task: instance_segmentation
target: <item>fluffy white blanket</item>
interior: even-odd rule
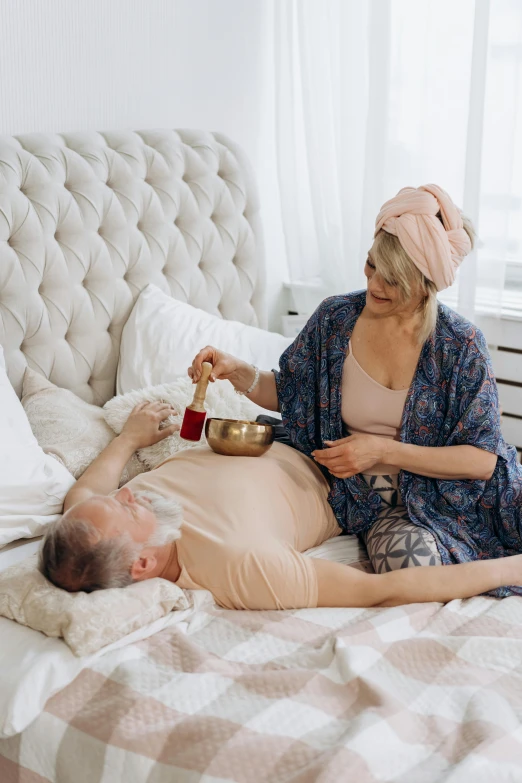
[[[165,420],[164,427],[174,423],[181,425],[186,407],[191,403],[195,388],[189,377],[180,377],[173,382],[130,392],[115,397],[105,404],[103,409],[106,422],[119,435],[128,417],[135,406],[144,401],[165,401],[173,406],[177,413]],[[232,385],[227,381],[219,381],[209,385],[206,400],[207,416],[212,417],[255,420],[258,415],[267,412],[243,396],[236,394]],[[181,439],[178,431],[167,438],[152,446],[140,449],[136,454],[146,470],[151,470],[177,452],[206,442],[204,433],[200,442],[190,443]]]

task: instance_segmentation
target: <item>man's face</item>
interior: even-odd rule
[[[108,496],[100,496],[96,495],[76,505],[68,512],[75,516],[81,515],[83,518],[87,518],[100,533],[103,538],[112,538],[127,533],[136,544],[146,544],[150,537],[157,529],[157,520],[150,504],[143,496],[137,499],[128,487],[124,487]]]

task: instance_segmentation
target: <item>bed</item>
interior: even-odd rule
[[[96,657],[73,661],[62,640],[51,640],[1,617],[2,644],[20,649],[20,681],[3,672],[2,689],[10,689],[15,710],[6,718],[0,744],[1,783],[166,783],[221,782],[398,781],[402,783],[522,781],[522,600],[485,598],[385,609],[312,609],[283,612],[236,612],[219,609],[202,592],[185,612],[165,619],[147,638],[134,637]],[[238,146],[222,135],[193,131],[149,131],[20,136],[0,139],[0,211],[9,224],[9,252],[0,252],[0,337],[11,383],[19,394],[26,365],[87,401],[101,406],[115,394],[120,334],[139,293],[151,282],[173,297],[221,317],[265,327],[263,242],[255,184],[247,161]],[[18,541],[0,551],[0,570],[30,555],[39,542]],[[343,537],[345,562],[357,543]]]

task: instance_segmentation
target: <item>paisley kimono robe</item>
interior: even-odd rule
[[[434,534],[443,564],[522,553],[522,467],[516,462],[516,449],[506,444],[501,434],[497,388],[485,339],[476,327],[446,306],[439,304],[435,334],[424,344],[403,412],[400,436],[402,442],[421,446],[438,447],[468,444],[499,455],[491,480],[445,480],[429,478],[402,470],[399,477],[400,491],[411,521]],[[346,435],[341,416],[341,394],[343,365],[354,326],[365,305],[365,291],[332,297],[322,303],[294,342],[281,357],[279,372],[275,373],[278,398],[284,425],[293,445],[308,456],[317,448],[324,448],[324,441],[340,439]],[[346,533],[353,534],[367,530],[376,519],[381,503],[379,495],[370,489],[359,474],[345,480],[336,478],[323,469],[331,485],[329,500],[339,524]],[[496,590],[495,595],[522,594],[522,586]]]

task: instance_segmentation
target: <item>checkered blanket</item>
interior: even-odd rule
[[[212,607],[198,612],[184,631],[175,625],[152,637],[101,657],[47,703],[44,713],[20,735],[0,741],[0,780],[4,783],[185,783],[204,782],[278,783],[399,781],[403,783],[497,783],[522,781],[522,598],[498,600],[481,597],[470,600],[378,610],[316,609],[287,612],[239,612]]]

